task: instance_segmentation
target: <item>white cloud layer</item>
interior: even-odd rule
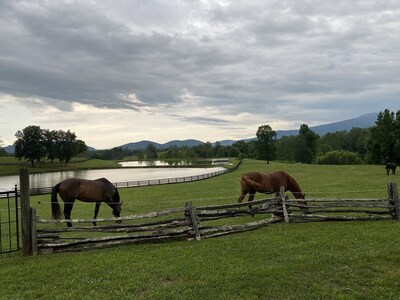
[[[399,109],[400,1],[345,0],[331,1],[309,0],[198,1],[136,0],[97,1],[93,0],[37,1],[2,0],[0,4],[0,98],[1,121],[0,139],[6,144],[13,144],[15,132],[29,125],[38,125],[44,128],[71,130],[88,144],[97,148],[107,148],[142,139],[164,142],[173,139],[193,138],[208,141],[254,137],[259,125],[269,124],[274,129],[297,129],[302,122],[311,126],[358,116],[365,113]]]

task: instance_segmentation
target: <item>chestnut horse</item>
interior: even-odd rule
[[[64,202],[64,216],[66,220],[70,220],[71,211],[75,200],[77,199],[84,202],[94,202],[96,203],[94,215],[94,219],[96,219],[100,208],[101,202],[105,202],[112,208],[113,212],[112,212],[115,217],[120,217],[121,207],[119,192],[114,186],[114,185],[105,178],[102,178],[94,180],[79,179],[75,178],[70,178],[59,183],[52,188],[51,204],[52,212],[52,216],[54,220],[60,220],[61,210],[57,198],[58,193]],[[70,227],[72,226],[71,222],[67,221],[67,226]],[[96,222],[92,223],[96,226]],[[122,221],[116,221],[120,223]]]
[[[238,199],[238,201],[240,204],[248,193],[249,197],[248,202],[253,201],[256,192],[268,194],[275,193],[278,195],[280,191],[280,187],[283,186],[285,191],[290,191],[296,199],[305,199],[305,195],[302,191],[299,185],[294,178],[285,172],[280,171],[269,173],[251,172],[241,175],[241,194]],[[302,201],[298,201],[299,204],[308,205],[304,200]],[[301,208],[304,213],[308,212],[308,208]]]

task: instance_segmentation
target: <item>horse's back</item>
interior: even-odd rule
[[[64,201],[70,201],[77,198],[77,197],[80,187],[81,182],[80,179],[72,178],[70,178],[60,182],[59,187],[59,191],[58,191],[61,197]]]
[[[276,172],[266,173],[265,176],[265,180],[268,180],[275,191],[279,191],[280,187],[283,186],[286,188],[290,185],[290,180],[291,176],[287,173],[283,171],[274,171]]]
[[[242,180],[241,182],[243,187],[250,189],[255,189],[261,192],[278,192],[281,186],[288,187],[290,183],[290,175],[283,171],[277,171],[269,173],[253,172],[249,172],[242,175]]]
[[[287,181],[290,176],[290,175],[283,171],[276,171],[268,173],[254,172],[250,172],[245,174],[245,176],[254,180],[257,180],[261,182],[265,181],[274,182],[274,181],[279,182],[283,182]]]
[[[112,183],[105,178],[101,178],[94,180],[83,179],[77,178],[70,178],[61,182],[59,192],[61,198],[70,200],[75,199],[88,202],[106,201],[111,200],[115,192],[115,189]]]

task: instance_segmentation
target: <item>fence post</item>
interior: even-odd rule
[[[30,208],[31,222],[31,233],[32,251],[32,255],[35,256],[38,254],[37,232],[36,220],[37,220],[36,212],[36,208],[32,207]]]
[[[398,192],[397,183],[391,182],[387,184],[387,189],[389,200],[389,204],[394,205],[394,210],[390,209],[390,213],[393,218],[394,219],[398,221],[399,220],[400,206],[400,200]]]
[[[201,240],[201,236],[199,230],[193,206],[191,202],[187,202],[185,206],[186,208],[185,210],[189,216],[195,236],[196,240]]]
[[[22,235],[22,251],[24,256],[32,255],[32,240],[31,233],[30,198],[29,175],[28,169],[19,169],[20,185],[20,189],[21,211]]]
[[[289,223],[289,218],[287,209],[286,204],[287,195],[284,194],[284,188],[282,185],[280,188],[280,192],[279,196],[281,200],[282,204],[282,206],[284,218],[285,223]]]
[[[15,209],[16,227],[17,246],[17,250],[19,250],[21,249],[20,242],[20,238],[19,221],[18,203],[18,194],[17,185],[16,183],[14,188],[15,196]]]

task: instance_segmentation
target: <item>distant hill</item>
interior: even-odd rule
[[[329,132],[344,131],[348,131],[354,128],[367,128],[375,125],[378,113],[370,113],[358,117],[342,121],[330,123],[322,125],[310,127],[314,132],[322,136]],[[192,147],[200,145],[204,143],[203,141],[192,139],[185,140],[175,140],[162,144],[145,140],[137,142],[128,143],[120,146],[124,149],[137,150],[144,150],[149,144],[153,144],[157,149],[162,150],[166,149],[172,146],[179,146],[177,147],[185,146]],[[277,130],[277,138],[280,138],[284,136],[290,136],[297,135],[299,129],[294,130]],[[229,146],[236,142],[236,140],[222,140],[218,142],[223,146]],[[7,153],[12,154],[14,153],[14,146],[11,145],[4,148]],[[243,140],[247,142],[256,139],[254,137]],[[90,151],[97,150],[91,147],[88,147]]]
[[[12,145],[8,145],[10,146],[5,146],[4,149],[8,154],[14,154],[15,150],[15,147]]]
[[[179,147],[183,146],[192,147],[200,145],[204,143],[204,142],[197,140],[191,139],[187,139],[189,140],[175,140],[162,144],[150,141],[144,140],[143,141],[130,143],[118,146],[124,148],[122,149],[139,150],[145,150],[146,148],[149,144],[153,144],[157,149],[162,150],[166,149],[172,146],[176,146]]]
[[[353,128],[368,128],[374,126],[377,119],[378,113],[369,113],[355,118],[326,124],[315,126],[309,128],[321,136],[331,132],[344,131],[349,131]],[[298,134],[299,129],[294,130],[276,130],[278,139],[284,136],[293,136]],[[243,140],[246,142],[256,139],[256,137],[251,138]],[[221,141],[221,145],[224,141]]]
[[[355,118],[337,122],[330,123],[322,125],[310,127],[310,129],[321,136],[322,136],[330,132],[343,131],[349,131],[353,128],[367,128],[375,125],[375,120],[376,122],[378,113],[369,113]],[[277,130],[277,138],[281,138],[283,136],[288,136],[297,135],[299,129],[295,130]]]

